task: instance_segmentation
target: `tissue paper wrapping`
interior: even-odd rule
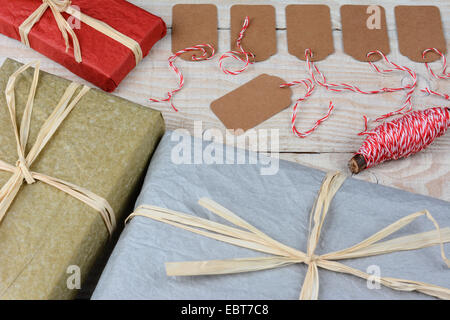
[[[29,35],[30,44],[32,48],[64,66],[72,72],[108,92],[113,91],[131,70],[137,65],[134,54],[125,46],[83,23],[79,27],[74,29],[80,43],[83,62],[79,63],[75,62],[72,46],[67,53],[65,42],[52,14],[48,8],[38,23],[34,26]],[[124,0],[72,0],[72,6],[78,7],[81,12],[107,24],[116,30],[130,37],[139,43],[145,57],[156,42],[166,35],[166,25],[162,19]],[[0,33],[20,41],[19,27],[43,2],[39,0],[0,0]],[[66,20],[70,17],[67,13],[62,13]]]
[[[94,210],[76,199],[41,182],[30,185],[24,184],[0,226],[0,299],[57,299],[74,297],[78,291],[68,289],[66,282],[71,273],[67,273],[69,266],[79,266],[81,273],[81,282],[85,278],[108,239],[108,233],[101,216]],[[134,190],[146,168],[150,157],[164,130],[164,123],[160,113],[96,89],[91,89],[80,101],[65,120],[32,166],[31,170],[64,180],[88,189],[106,199],[113,208],[118,218],[122,217]],[[49,115],[69,84],[69,81],[41,71],[32,115],[30,136],[28,146],[32,145],[40,128]],[[12,165],[18,160],[13,132],[3,92],[9,77],[21,64],[8,58],[0,70],[0,159]],[[18,78],[16,90],[17,119],[21,117],[31,83],[33,70],[29,70]],[[0,187],[12,174],[0,171]]]
[[[197,201],[203,197],[213,199],[277,241],[305,252],[307,246],[310,212],[326,173],[290,162],[280,160],[278,172],[275,159],[271,164],[273,175],[261,175],[261,168],[270,168],[266,157],[260,156],[258,164],[176,164],[171,160],[175,151],[180,151],[180,146],[184,146],[182,155],[207,154],[212,153],[211,142],[202,143],[187,136],[182,139],[167,131],[154,155],[136,206],[151,205],[167,208],[221,223],[225,221],[198,205]],[[131,220],[123,232],[104,270],[93,296],[94,299],[298,299],[308,266],[300,264],[276,269],[245,273],[216,276],[172,277],[166,275],[165,262],[171,262],[260,257],[264,254],[217,241],[162,223],[138,216]],[[316,253],[322,254],[347,248],[358,243],[383,228],[406,215],[426,209],[436,218],[442,228],[450,226],[450,203],[384,186],[348,178],[333,199],[324,224]],[[450,288],[449,270],[441,258],[438,245],[418,250],[398,252],[365,258],[342,260],[341,262],[354,268],[376,275],[419,281]],[[319,299],[433,299],[421,293],[396,291],[353,276],[320,269],[319,274],[320,284]],[[424,217],[396,233],[392,237],[433,230],[435,226]],[[249,163],[249,156],[254,154],[236,150],[232,159],[244,158]],[[224,147],[217,147],[214,151],[222,150],[223,161],[227,151]],[[448,243],[445,248],[446,256],[450,256]]]

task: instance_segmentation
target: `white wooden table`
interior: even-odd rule
[[[115,94],[163,112],[168,129],[185,128],[193,133],[194,120],[202,120],[204,129],[213,127],[226,130],[208,107],[212,101],[262,73],[266,73],[279,76],[287,81],[297,80],[307,77],[304,63],[287,53],[285,6],[290,3],[312,3],[307,1],[233,1],[229,0],[215,1],[199,1],[185,0],[181,3],[214,3],[218,6],[219,24],[219,53],[214,60],[204,63],[178,62],[186,79],[185,88],[175,96],[175,104],[181,111],[175,114],[167,104],[150,103],[147,98],[163,96],[167,90],[176,86],[175,74],[168,70],[167,60],[171,49],[170,33],[172,5],[181,1],[141,0],[129,1],[163,18],[169,27],[168,35],[153,48],[150,54],[120,85]],[[262,124],[257,128],[279,128],[281,158],[322,169],[348,171],[347,164],[353,153],[358,150],[364,138],[356,135],[363,127],[362,115],[373,117],[397,109],[404,99],[404,93],[395,93],[372,96],[367,96],[354,93],[341,93],[333,94],[320,87],[307,102],[302,104],[297,123],[300,128],[307,128],[327,110],[331,98],[335,104],[335,110],[331,118],[312,135],[305,139],[296,138],[290,131],[290,121],[292,106]],[[221,53],[229,50],[229,10],[232,4],[271,4],[276,8],[277,20],[278,53],[266,61],[255,64],[244,73],[236,77],[224,75],[218,68],[218,59]],[[446,134],[424,152],[403,160],[386,163],[357,175],[358,178],[450,201],[450,134]],[[331,82],[347,82],[357,84],[363,88],[379,88],[383,86],[398,86],[405,77],[402,73],[384,76],[373,73],[366,63],[358,62],[343,52],[339,7],[349,1],[324,0],[319,3],[329,5],[331,10],[334,40],[336,52],[318,65]],[[385,6],[391,49],[389,57],[394,62],[414,69],[419,75],[419,88],[425,87],[428,76],[424,66],[413,62],[399,53],[393,7],[400,4],[428,4],[424,1],[405,1],[381,0],[375,3],[365,1],[350,1],[353,4],[375,4]],[[75,81],[87,83],[59,65],[23,45],[19,42],[0,35],[0,64],[8,56],[23,62],[38,59],[42,60],[42,69]],[[440,8],[448,49],[450,53],[450,1],[438,0],[432,3]],[[420,109],[431,106],[450,104],[442,99],[426,96],[417,90],[414,99],[415,108]],[[433,83],[435,90],[450,93],[450,81]],[[303,88],[295,88],[294,99],[304,93]],[[433,63],[432,67],[439,68],[441,63]]]

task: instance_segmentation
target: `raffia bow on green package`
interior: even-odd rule
[[[120,218],[126,210],[154,149],[164,130],[164,123],[160,113],[112,95],[39,71],[39,62],[33,72],[30,64],[24,66],[12,60],[6,60],[0,71],[0,157],[0,266],[0,299],[58,299],[74,297],[78,292],[66,284],[70,268],[74,266],[80,269],[81,283],[87,277],[92,266],[101,254],[103,248],[114,228],[116,220]]]

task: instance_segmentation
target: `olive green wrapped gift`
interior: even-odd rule
[[[75,297],[77,280],[69,278],[81,275],[81,283],[104,250],[115,222],[123,217],[145,170],[152,153],[164,131],[164,122],[160,113],[98,90],[74,84],[69,81],[21,64],[8,58],[0,69],[0,219],[0,299],[63,299]]]

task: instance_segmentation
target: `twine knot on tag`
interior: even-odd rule
[[[224,53],[219,59],[219,66],[222,71],[226,74],[233,75],[237,75],[245,71],[250,65],[254,63],[255,55],[251,52],[244,50],[242,46],[242,41],[244,37],[246,31],[249,26],[249,16],[246,16],[241,30],[238,37],[236,41],[236,46],[238,51],[234,50]],[[231,57],[237,60],[246,64],[240,69],[236,70],[230,70],[226,68],[223,64],[224,60]]]

